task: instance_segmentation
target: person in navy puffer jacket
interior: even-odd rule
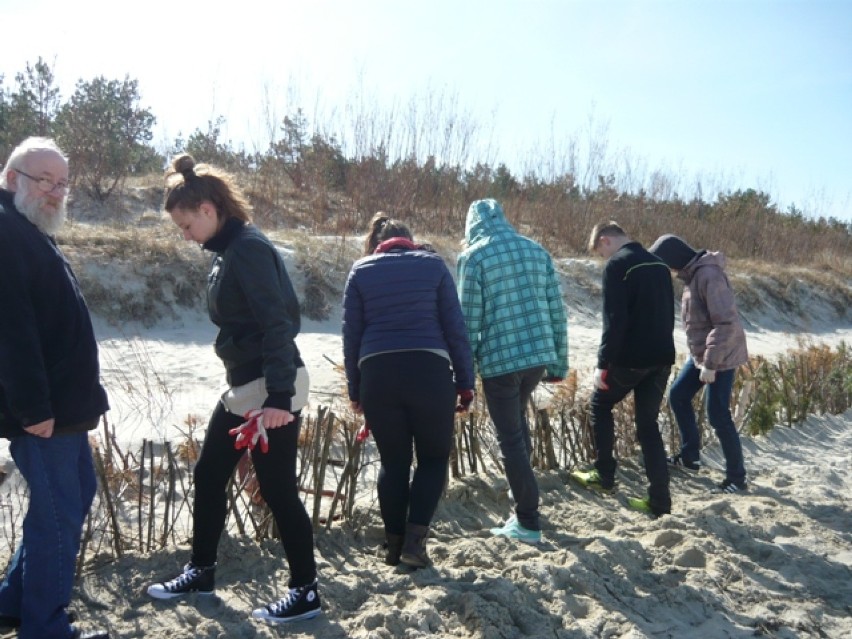
[[[472,355],[453,278],[442,258],[426,247],[416,245],[406,225],[381,213],[375,214],[365,244],[365,256],[353,265],[344,290],[343,346],[349,398],[354,411],[362,413],[374,436],[381,460],[378,482],[379,503],[387,540],[385,563],[423,567],[430,564],[425,542],[445,482],[451,449],[455,410],[466,411],[473,399],[474,377]],[[413,478],[409,481],[413,456],[412,443],[418,459]]]

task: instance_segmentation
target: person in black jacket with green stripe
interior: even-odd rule
[[[671,512],[668,468],[664,445],[657,420],[675,355],[673,336],[674,322],[674,293],[668,266],[630,238],[615,221],[597,224],[590,235],[589,250],[607,259],[602,278],[603,309],[602,314],[603,330],[598,354],[591,407],[596,453],[594,470],[572,472],[572,477],[584,485],[606,492],[613,492],[617,462],[613,456],[614,432],[613,408],[632,391],[634,398],[636,432],[643,456],[649,486],[647,498],[634,498],[627,501],[632,508],[657,516]]]
[[[298,493],[296,468],[301,409],[307,404],[309,380],[295,341],[300,328],[300,307],[283,261],[275,246],[251,223],[249,203],[229,174],[210,166],[196,163],[190,155],[176,157],[167,176],[165,207],[187,240],[194,241],[215,254],[206,286],[209,316],[219,329],[214,348],[225,366],[229,388],[214,409],[194,472],[195,486],[192,557],[181,573],[171,579],[149,585],[148,594],[159,599],[169,599],[190,593],[213,594],[217,547],[225,523],[227,508],[226,486],[246,447],[250,450],[261,493],[275,518],[290,570],[289,589],[283,598],[253,611],[252,617],[275,624],[315,617],[321,610],[317,587],[312,524]]]

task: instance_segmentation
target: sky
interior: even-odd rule
[[[41,58],[52,66],[64,100],[72,95],[76,81],[97,78],[138,80],[142,105],[157,117],[154,143],[165,151],[173,140],[224,117],[223,139],[251,150],[264,150],[284,117],[299,105],[312,121],[346,127],[357,109],[399,113],[454,112],[456,128],[472,127],[466,161],[504,162],[518,176],[532,169],[543,175],[563,172],[572,153],[588,176],[613,173],[630,185],[648,186],[661,174],[677,192],[713,200],[717,192],[751,188],[766,192],[783,212],[792,205],[810,217],[830,216],[852,223],[852,1],[848,0],[464,0],[416,2],[393,0],[330,0],[150,1],[130,5],[102,0],[78,0],[74,2],[0,0],[0,19],[5,26],[0,67],[6,89],[14,87],[13,76]]]

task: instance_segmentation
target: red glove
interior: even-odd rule
[[[470,389],[466,389],[458,391],[458,403],[455,409],[457,413],[463,413],[468,411],[474,399],[474,391]]]
[[[265,453],[268,452],[268,437],[265,429],[263,425],[263,411],[256,408],[245,413],[244,417],[247,421],[235,428],[229,430],[229,435],[236,436],[234,444],[235,449],[239,450],[244,448],[253,451],[259,442],[261,452]]]
[[[368,438],[370,434],[370,430],[369,426],[365,421],[364,425],[360,428],[356,435],[356,442],[364,442]]]
[[[609,390],[608,384],[606,380],[608,372],[608,369],[596,369],[594,375],[594,387],[599,390]]]

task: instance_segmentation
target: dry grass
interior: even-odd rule
[[[94,312],[114,322],[137,321],[150,326],[164,318],[174,317],[182,308],[203,309],[203,293],[210,256],[191,243],[183,241],[171,222],[157,211],[139,204],[131,221],[105,223],[79,222],[69,224],[58,239],[80,280],[90,306]],[[786,320],[805,323],[821,314],[827,322],[852,320],[852,258],[835,256],[832,260],[820,259],[815,267],[774,263],[752,259],[730,259],[728,270],[742,312],[748,314],[769,311]],[[354,235],[325,235],[299,228],[264,228],[270,238],[283,249],[292,253],[295,266],[293,277],[301,297],[303,314],[311,319],[324,320],[340,301],[346,276],[353,262],[361,256],[362,237]],[[593,312],[599,305],[599,269],[602,263],[584,256],[559,260],[567,300],[576,310]],[[419,232],[414,229],[416,239],[430,244],[442,256],[452,272],[461,247],[460,237]]]
[[[70,225],[58,236],[58,243],[74,268],[91,310],[102,317],[115,322],[138,321],[150,326],[163,317],[173,317],[180,308],[197,308],[202,300],[209,260],[197,247],[181,240],[172,223],[159,218],[149,223],[125,224],[97,224],[79,223]]]
[[[730,262],[728,271],[741,311],[762,311],[770,304],[774,312],[804,321],[808,318],[819,317],[816,307],[825,308],[825,321],[848,318],[852,307],[852,260],[836,260],[832,265],[824,264],[816,268],[806,267],[793,264],[774,264],[752,260],[735,260]]]

